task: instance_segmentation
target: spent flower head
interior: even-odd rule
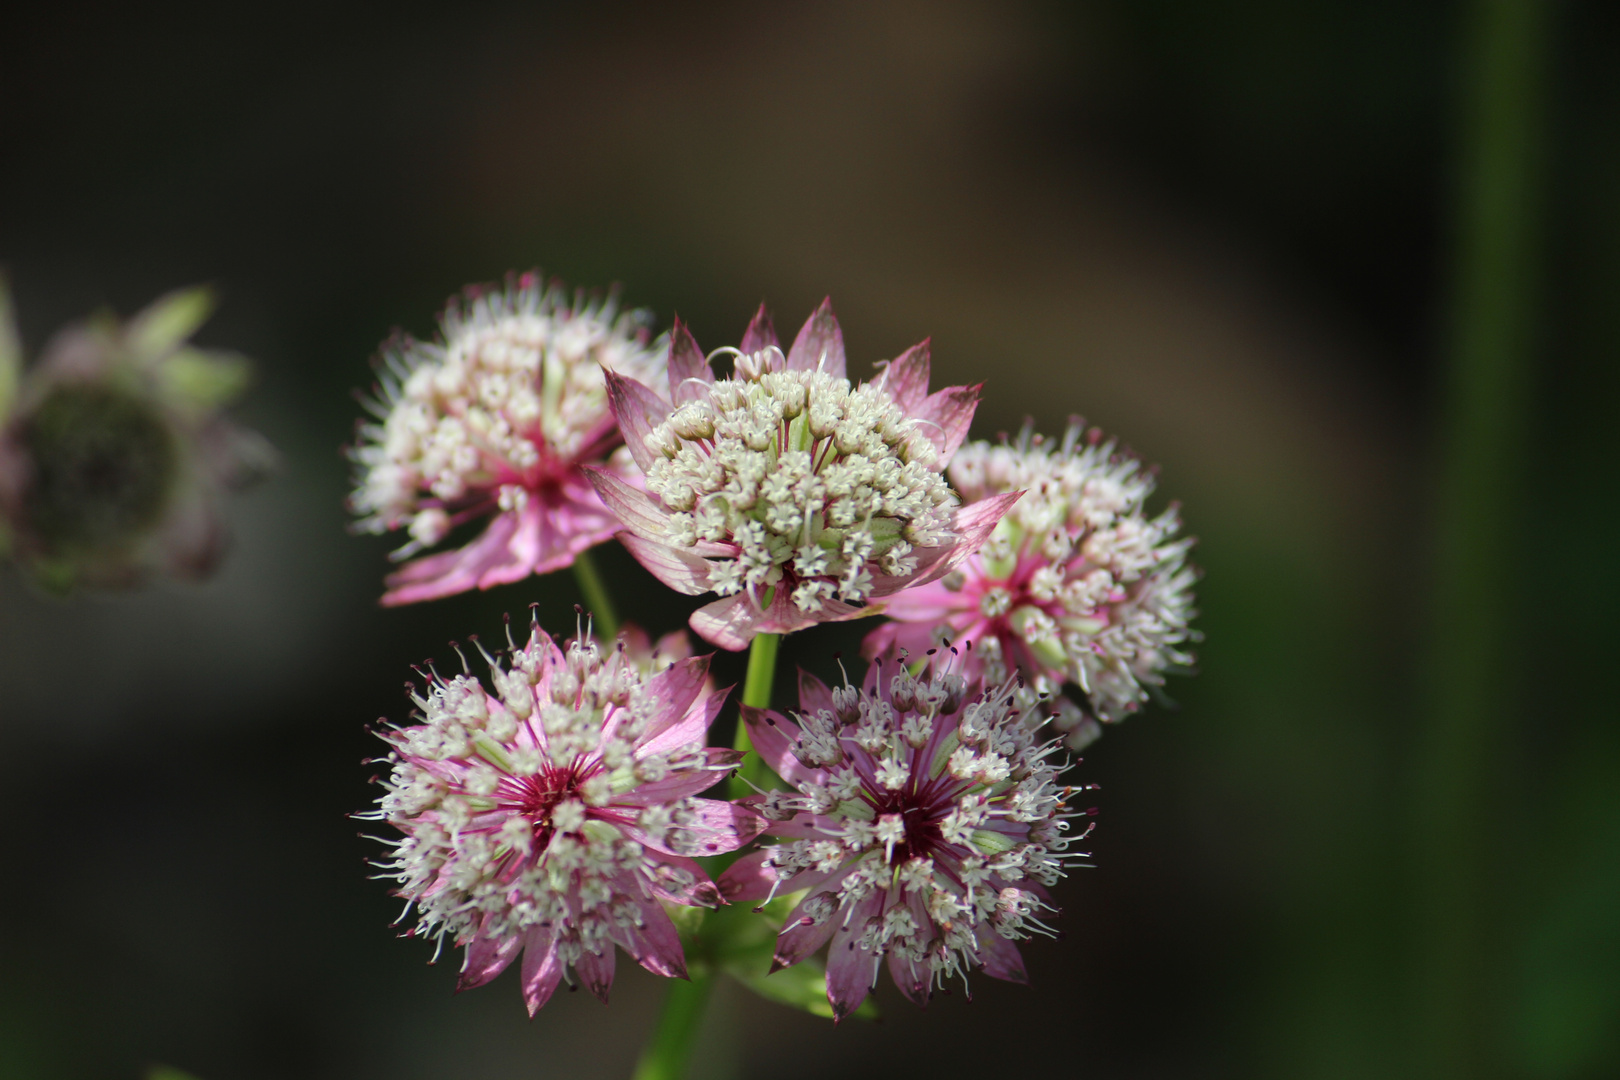
[[[213,300],[207,289],[184,289],[162,297],[126,323],[104,313],[61,331],[47,344],[39,361],[25,372],[4,286],[0,281],[0,550],[8,544],[21,567],[45,587],[62,592],[81,585],[108,588],[133,586],[154,572],[189,578],[204,577],[218,565],[228,538],[218,505],[222,493],[264,475],[275,456],[263,439],[232,424],[222,411],[248,386],[251,365],[238,354],[196,348],[188,340],[212,312]]]
[[[1022,670],[1042,690],[1055,691],[1065,681],[1077,684],[1099,720],[1115,721],[1138,709],[1169,672],[1188,669],[1194,659],[1186,647],[1198,637],[1190,628],[1197,571],[1186,562],[1192,539],[1179,536],[1180,522],[1175,505],[1150,518],[1143,505],[1154,488],[1154,473],[1115,443],[1075,419],[1056,448],[1026,426],[1015,440],[998,445],[977,442],[961,449],[948,474],[966,500],[986,500],[1015,489],[1027,494],[1000,522],[985,545],[948,578],[896,598],[885,611],[894,620],[869,635],[865,649],[870,656],[897,645],[919,650],[949,637],[992,682]],[[1083,725],[1075,730],[1079,741],[1096,727]],[[1071,710],[1059,718],[1071,727],[1076,718]]]
[[[964,509],[940,474],[963,439],[978,401],[978,387],[951,387],[928,395],[929,347],[925,341],[884,365],[875,379],[858,385],[846,377],[843,334],[826,300],[783,354],[763,306],[737,349],[718,350],[734,357],[733,374],[719,379],[686,329],[678,323],[671,335],[667,398],[640,381],[609,372],[609,394],[628,447],[645,476],[645,493],[604,469],[587,470],[603,498],[625,524],[621,539],[640,562],[672,588],[692,596],[714,591],[722,598],[694,612],[690,625],[706,639],[726,649],[743,649],[757,632],[782,633],[863,614],[901,590],[943,576],[983,541],[1016,493]]]
[[[356,483],[349,502],[357,531],[381,533],[403,528],[411,538],[392,557],[405,560],[444,541],[457,525],[487,517],[491,519],[480,535],[464,547],[416,559],[389,576],[383,604],[404,604],[507,583],[569,566],[578,553],[609,538],[618,526],[579,470],[582,463],[597,463],[627,483],[635,483],[635,470],[624,453],[611,454],[619,440],[604,386],[604,368],[646,380],[663,372],[662,342],[649,342],[647,313],[620,311],[613,294],[604,299],[573,294],[530,273],[509,280],[504,288],[474,287],[449,305],[441,320],[441,341],[430,343],[399,335],[383,345],[379,384],[352,456]]]
[[[459,988],[482,986],[522,954],[522,990],[531,1015],[547,1001],[569,969],[604,1001],[612,984],[616,945],[654,974],[685,978],[684,953],[663,903],[706,906],[722,902],[716,887],[692,857],[733,851],[757,833],[760,824],[750,811],[723,801],[697,798],[741,757],[736,751],[704,747],[707,729],[729,691],[708,688],[707,657],[666,661],[684,650],[667,638],[654,650],[633,634],[607,650],[584,632],[560,647],[535,624],[526,645],[502,662],[488,655],[489,688],[468,673],[446,679],[434,672],[412,694],[416,723],[384,732],[391,749],[378,810],[360,816],[387,822],[404,834],[380,866],[418,915],[410,934],[466,947]]]
[[[777,940],[772,970],[798,963],[829,942],[826,989],[836,1017],[846,1017],[863,1002],[885,960],[896,986],[919,1005],[949,978],[980,968],[993,978],[1026,981],[1016,941],[1051,930],[1044,920],[1056,914],[1046,891],[1082,853],[1070,852],[1071,839],[1068,820],[1096,813],[1070,804],[1079,789],[1058,784],[1060,746],[1044,732],[1045,714],[1037,695],[1014,680],[998,684],[966,680],[941,662],[915,676],[903,657],[875,660],[861,688],[845,685],[834,689],[800,671],[800,713],[793,717],[745,707],[742,714],[755,749],[791,787],[742,800],[768,819],[764,832],[783,841],[741,858],[720,877],[720,889],[733,902],[803,893]]]

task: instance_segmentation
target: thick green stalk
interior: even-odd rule
[[[1459,151],[1457,232],[1441,435],[1434,574],[1414,824],[1419,977],[1415,1074],[1445,1080],[1478,1077],[1497,1071],[1493,991],[1497,955],[1492,943],[1504,921],[1490,874],[1492,837],[1507,814],[1499,801],[1505,748],[1513,712],[1510,646],[1517,514],[1520,503],[1526,397],[1529,391],[1540,131],[1545,127],[1541,95],[1548,4],[1541,0],[1477,0],[1472,5]]]
[[[576,554],[573,563],[573,572],[587,609],[592,615],[597,636],[605,641],[611,641],[617,637],[619,622],[610,597],[591,556],[587,549]]]
[[[695,976],[690,980],[671,980],[668,993],[651,1040],[644,1049],[635,1069],[632,1080],[683,1080],[688,1070],[693,1047],[712,988],[713,976],[704,974]]]
[[[705,973],[693,976],[690,981],[672,980],[655,1030],[638,1063],[633,1080],[684,1080],[695,1040],[712,987],[713,975]],[[757,634],[752,642],[741,704],[763,708],[770,705],[780,634]],[[734,746],[747,755],[738,771],[758,783],[766,776],[762,760],[752,751],[745,727],[739,720]],[[735,778],[732,782],[732,798],[751,793],[752,789]]]
[[[780,635],[761,633],[754,637],[751,644],[742,700],[743,705],[760,708],[769,708],[771,700]],[[739,717],[733,747],[745,753],[745,757],[732,784],[732,798],[753,793],[754,789],[750,784],[764,786],[767,776],[764,764],[757,753],[753,751],[746,727]]]

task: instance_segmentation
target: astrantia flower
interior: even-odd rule
[[[621,539],[640,562],[672,588],[692,596],[713,590],[723,598],[694,612],[690,623],[701,636],[726,649],[743,649],[757,632],[786,633],[820,622],[853,618],[902,589],[941,577],[980,544],[1017,494],[1004,495],[963,510],[940,473],[964,438],[978,400],[978,387],[953,387],[928,395],[929,351],[926,341],[885,365],[873,381],[857,385],[846,378],[843,338],[829,302],[822,302],[784,356],[762,307],[736,350],[734,375],[718,380],[689,333],[677,322],[670,345],[667,399],[639,381],[609,372],[609,393],[629,450],[645,475],[646,495],[607,470],[589,470],[593,483],[627,528]]]
[[[492,516],[483,533],[463,548],[419,558],[388,577],[383,604],[404,604],[507,583],[570,566],[576,554],[609,538],[618,527],[578,468],[583,463],[599,463],[627,483],[636,472],[622,453],[607,457],[620,440],[603,384],[603,367],[646,380],[663,374],[662,342],[649,343],[646,312],[620,312],[613,297],[597,301],[544,284],[532,272],[509,282],[504,290],[469,289],[460,302],[452,302],[441,319],[441,343],[424,343],[404,335],[384,345],[377,400],[369,405],[377,421],[361,426],[360,444],[350,452],[357,466],[350,510],[360,517],[354,529],[377,534],[406,527],[411,540],[393,554],[401,560],[442,542],[458,524]]]
[[[192,288],[165,296],[124,324],[104,315],[62,331],[48,343],[39,362],[24,374],[5,298],[0,295],[0,550],[8,537],[17,562],[48,589],[130,586],[153,572],[196,578],[213,571],[225,549],[226,531],[217,505],[222,492],[261,476],[274,456],[262,439],[231,424],[222,412],[247,386],[250,364],[237,354],[195,348],[187,342],[214,306],[206,290]]]
[[[413,694],[418,724],[388,731],[391,772],[374,818],[387,821],[405,835],[382,866],[418,914],[412,933],[466,947],[459,989],[488,983],[522,952],[522,989],[531,1014],[547,1001],[569,968],[604,1001],[613,980],[615,944],[656,975],[686,977],[682,948],[663,904],[716,905],[722,897],[692,857],[732,851],[758,832],[760,823],[750,812],[723,801],[696,798],[740,758],[738,752],[704,747],[705,733],[728,691],[706,692],[707,657],[680,660],[654,673],[646,665],[662,658],[643,651],[640,661],[622,646],[603,655],[597,643],[583,635],[560,648],[536,625],[525,648],[512,651],[509,667],[489,658],[491,691],[468,674],[447,679],[432,674],[423,693]]]
[[[1197,573],[1185,561],[1193,540],[1177,536],[1181,524],[1175,506],[1148,518],[1143,504],[1154,489],[1154,474],[1114,442],[1074,420],[1056,450],[1027,427],[1011,445],[970,444],[958,453],[948,473],[965,500],[988,500],[1013,489],[1027,492],[980,549],[949,579],[898,596],[885,611],[895,621],[869,634],[865,651],[872,656],[897,644],[919,651],[949,636],[992,681],[1021,669],[1045,691],[1068,681],[1078,684],[1099,720],[1114,721],[1137,709],[1168,672],[1189,666],[1193,658],[1184,646],[1196,637],[1189,628]]]
[[[884,958],[896,985],[917,1004],[924,1004],[935,986],[977,967],[996,979],[1026,981],[1016,941],[1049,929],[1042,920],[1053,913],[1044,888],[1063,876],[1068,844],[1068,819],[1093,812],[1072,810],[1066,801],[1078,790],[1057,785],[1056,744],[1045,737],[1034,696],[1013,682],[987,687],[948,673],[914,679],[903,662],[874,662],[861,690],[847,685],[833,690],[801,671],[799,716],[743,708],[753,746],[792,788],[748,799],[768,820],[764,832],[785,841],[739,859],[719,880],[727,899],[742,901],[804,891],[776,942],[773,970],[797,963],[829,941],[826,988],[836,1017],[849,1016],[874,985]]]

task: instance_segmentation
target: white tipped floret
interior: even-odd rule
[[[819,613],[835,600],[858,605],[869,598],[879,576],[904,577],[916,572],[919,537],[936,547],[950,542],[955,496],[933,466],[936,456],[932,443],[880,385],[858,384],[821,370],[786,370],[778,350],[738,358],[734,377],[718,381],[702,406],[684,405],[645,437],[660,452],[646,473],[647,490],[681,518],[668,533],[668,542],[693,547],[699,540],[736,545],[735,557],[711,559],[711,587],[722,596],[769,589],[788,581],[795,607],[809,615]]]
[[[526,275],[503,289],[479,292],[448,308],[441,323],[442,345],[405,338],[384,348],[384,374],[372,410],[381,420],[362,429],[362,442],[350,452],[357,468],[350,504],[360,530],[378,533],[408,525],[412,541],[403,555],[444,540],[463,505],[486,499],[503,511],[523,509],[549,462],[571,462],[597,449],[609,411],[603,367],[642,381],[656,381],[665,363],[662,343],[648,342],[648,313],[620,311],[615,297],[590,300]]]
[[[1188,669],[1193,659],[1186,646],[1199,637],[1190,627],[1196,572],[1185,563],[1191,542],[1177,536],[1181,525],[1175,506],[1149,518],[1144,507],[1155,486],[1154,474],[1136,458],[1075,421],[1057,448],[1035,436],[1027,425],[1016,440],[1000,445],[977,442],[963,447],[954,457],[948,473],[968,503],[1010,491],[1025,491],[967,568],[959,594],[997,628],[978,641],[978,660],[990,679],[1005,677],[1006,665],[1000,635],[1020,643],[1020,659],[1080,686],[1100,720],[1114,721],[1139,708],[1169,672]],[[1030,558],[1044,563],[1028,571]]]

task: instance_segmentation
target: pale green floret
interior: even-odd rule
[[[683,405],[645,438],[659,456],[647,473],[647,490],[673,512],[668,542],[688,547],[702,541],[736,544],[742,551],[733,559],[711,561],[711,585],[721,596],[777,586],[790,571],[797,581],[792,598],[801,611],[817,612],[831,599],[860,604],[869,597],[877,574],[902,578],[917,570],[916,549],[951,543],[950,518],[957,498],[933,467],[938,455],[927,434],[881,389],[817,371],[768,371],[751,377],[724,379],[714,386],[707,400]]]

